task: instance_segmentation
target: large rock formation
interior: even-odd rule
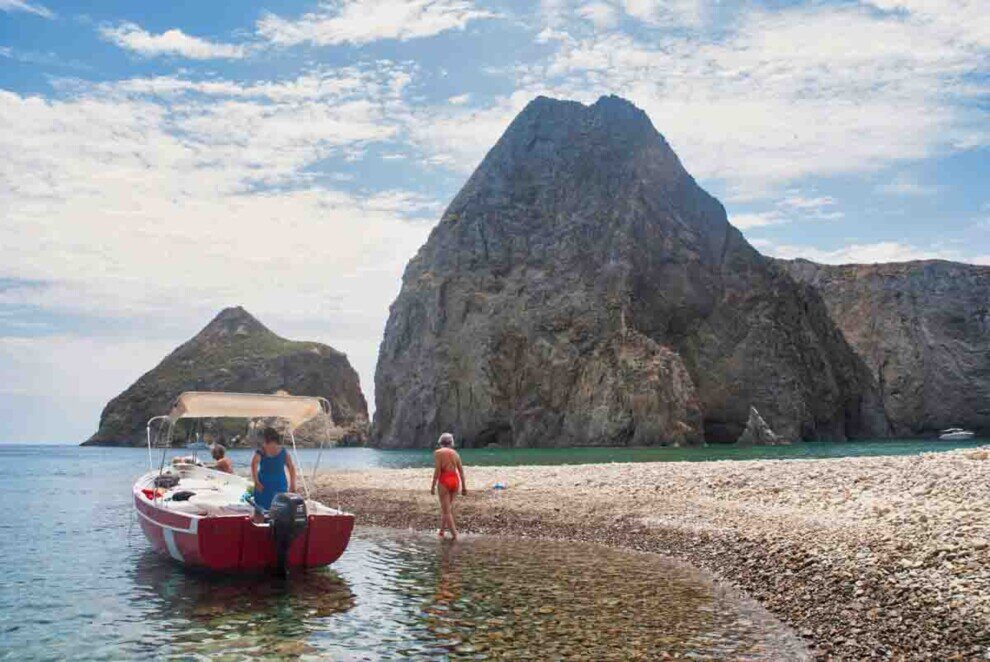
[[[865,265],[826,266],[804,260],[778,261],[796,279],[812,286],[821,294],[836,324],[875,376],[894,435],[921,435],[956,425],[990,434],[990,267],[939,261],[926,261]]]
[[[643,112],[624,100],[605,96],[592,106],[538,97],[520,113],[444,213],[437,227],[406,269],[401,292],[391,308],[376,372],[376,410],[372,442],[383,447],[426,447],[445,429],[453,432],[467,445],[549,446],[732,442],[743,432],[751,402],[786,438],[827,439],[883,435],[886,430],[872,378],[832,323],[821,300],[752,248],[727,221],[723,206],[697,185]]]
[[[188,390],[269,393],[284,390],[294,395],[316,395],[326,397],[331,403],[334,425],[350,440],[365,440],[368,420],[367,405],[360,388],[358,376],[344,354],[324,344],[286,340],[273,333],[241,307],[226,308],[193,338],[173,351],[161,363],[108,403],[101,415],[99,429],[84,445],[141,445],[145,444],[145,426],[149,418],[166,412],[177,395]]]

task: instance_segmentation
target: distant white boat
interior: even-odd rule
[[[942,431],[937,439],[942,440],[964,440],[973,438],[975,436],[975,432],[959,428],[949,428]]]

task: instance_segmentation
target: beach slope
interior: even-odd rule
[[[909,457],[879,457],[797,461],[752,461],[467,468],[469,495],[458,502],[459,527],[469,533],[574,539],[671,555],[709,571],[753,596],[806,639],[820,659],[985,659],[990,652],[990,447]],[[384,469],[324,473],[317,479],[322,499],[357,513],[359,524],[426,529],[437,526],[437,507],[428,490],[432,469]],[[507,484],[506,490],[491,489],[497,481]]]

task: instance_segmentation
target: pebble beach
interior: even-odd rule
[[[576,540],[668,555],[708,571],[756,599],[801,636],[818,659],[990,659],[990,447],[913,456],[844,458],[831,460],[777,460],[467,468],[468,496],[457,499],[457,518],[462,533]],[[432,469],[376,469],[322,472],[316,480],[320,499],[356,513],[359,525],[429,530],[438,526],[437,500],[428,493]]]

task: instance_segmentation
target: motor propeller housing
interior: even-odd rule
[[[269,512],[269,518],[271,533],[274,540],[277,558],[277,572],[282,575],[287,575],[288,555],[292,544],[297,537],[304,533],[308,525],[307,509],[304,497],[295,493],[279,493],[274,496]]]

